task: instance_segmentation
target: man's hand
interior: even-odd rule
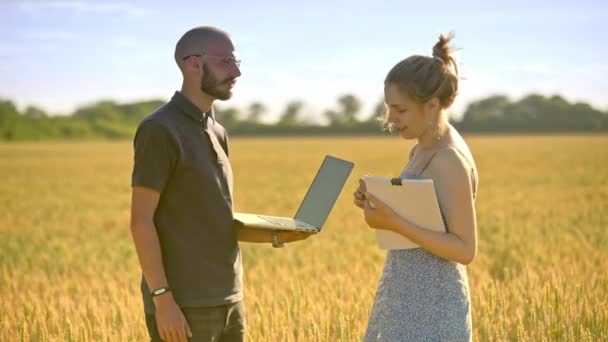
[[[183,313],[175,301],[171,293],[169,292],[162,295],[154,297],[153,298],[156,309],[156,313],[155,314],[157,326],[161,339],[167,342],[187,342],[187,337],[192,337],[192,333]]]
[[[279,230],[278,235],[280,241],[286,243],[298,241],[307,239],[308,238],[314,234],[312,233],[305,232],[291,231],[280,231]]]

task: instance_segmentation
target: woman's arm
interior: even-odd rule
[[[439,203],[449,231],[445,233],[432,231],[416,225],[400,217],[393,211],[369,193],[366,193],[366,198],[375,206],[373,210],[368,204],[365,209],[366,222],[373,228],[389,230],[401,234],[431,253],[441,258],[465,264],[469,264],[475,258],[477,247],[475,210],[471,190],[471,170],[465,159],[452,149],[447,149],[438,152],[430,163],[428,171],[433,177]]]

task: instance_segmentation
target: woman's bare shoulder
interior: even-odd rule
[[[430,171],[443,177],[468,177],[472,170],[471,166],[463,154],[455,147],[451,146],[444,147],[436,152],[429,166]]]

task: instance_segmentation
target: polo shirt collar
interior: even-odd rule
[[[171,103],[175,104],[180,111],[187,116],[197,121],[206,123],[207,119],[210,117],[215,124],[215,117],[213,105],[208,113],[204,113],[197,107],[185,96],[180,92],[176,91],[171,99]]]

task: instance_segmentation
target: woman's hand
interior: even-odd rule
[[[381,201],[371,194],[367,192],[363,193],[365,199],[364,204],[364,212],[365,220],[369,227],[375,229],[381,229],[393,231],[400,218],[393,210]]]

